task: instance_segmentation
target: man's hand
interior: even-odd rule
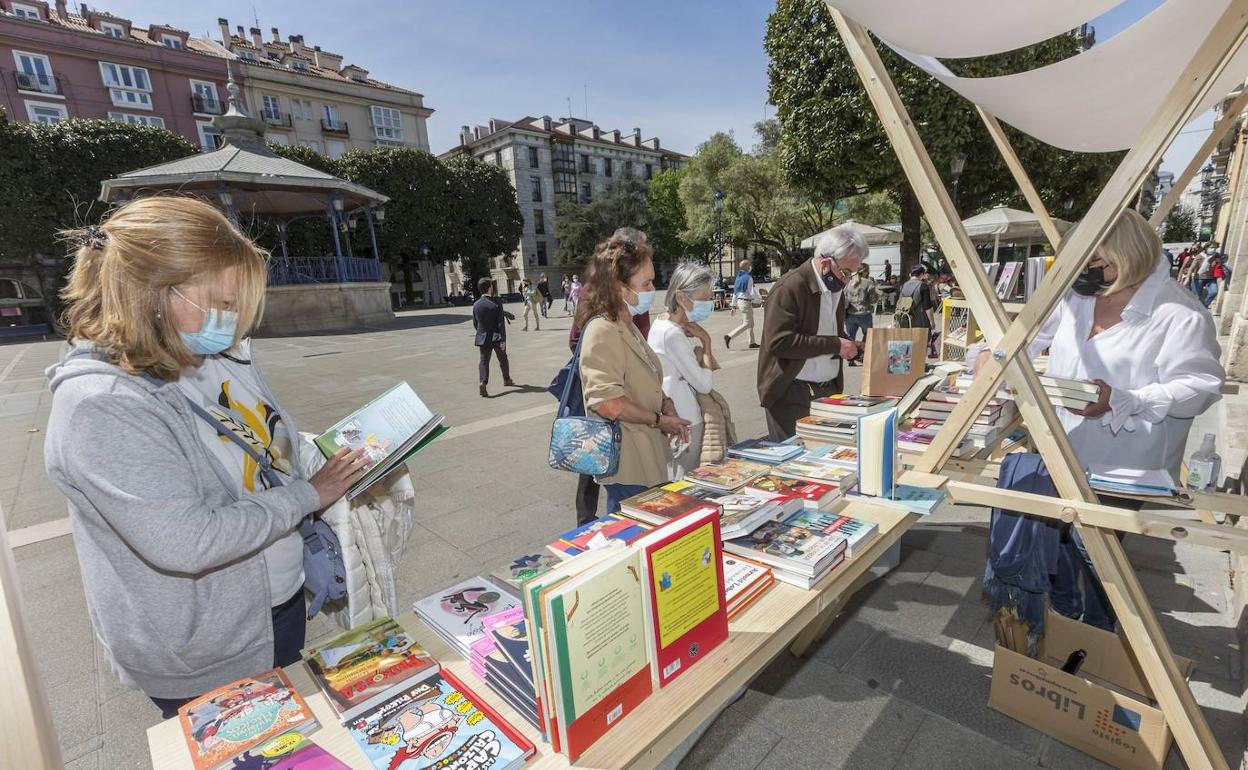
[[[1093,379],[1092,382],[1099,386],[1099,392],[1097,401],[1088,405],[1081,410],[1069,409],[1072,413],[1088,418],[1092,418],[1100,416],[1110,411],[1110,407],[1109,403],[1112,392],[1112,388],[1107,383],[1100,379]]]
[[[855,341],[841,337],[839,338],[840,348],[840,358],[846,360],[853,359],[857,357],[859,349],[858,345]]]

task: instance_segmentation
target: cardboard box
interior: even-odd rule
[[[1172,741],[1171,732],[1123,638],[1050,612],[1046,620],[1046,631],[1040,658],[1031,658],[997,645],[994,657],[989,706],[1115,767],[1148,770],[1161,769]],[[1086,659],[1076,675],[1066,674],[1059,669],[1073,651],[1085,649]],[[1185,677],[1189,677],[1195,663],[1176,655],[1176,660]]]

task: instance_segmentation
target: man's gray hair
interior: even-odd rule
[[[712,286],[713,280],[713,274],[709,267],[700,263],[686,261],[679,264],[674,271],[667,288],[666,297],[666,305],[668,312],[675,312],[679,306],[676,300],[678,292],[685,292],[691,295],[706,287]]]
[[[831,229],[818,239],[814,251],[814,257],[830,257],[839,260],[855,256],[860,260],[865,260],[869,253],[869,248],[863,235],[850,225],[846,224]]]

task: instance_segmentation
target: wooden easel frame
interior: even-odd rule
[[[1060,300],[1134,194],[1248,36],[1248,0],[1232,0],[1137,141],[1098,196],[1079,227],[1063,241],[1055,242],[1057,257],[1038,290],[1011,324],[1008,319],[907,111],[865,27],[839,13],[831,0],[827,4],[841,37],[938,242],[975,313],[993,353],[909,477],[912,482],[943,487],[948,482],[933,475],[942,469],[975,419],[1005,376],[1021,397],[1016,402],[1063,501],[1057,517],[1071,521],[1080,532],[1127,640],[1190,768],[1227,768],[1226,762],[1190,690],[1123,549],[1111,529],[1119,514],[1108,517],[1092,490],[1024,349]],[[987,128],[1047,232],[1052,223],[996,119],[982,112]]]

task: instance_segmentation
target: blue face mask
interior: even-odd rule
[[[696,323],[700,323],[710,317],[714,308],[714,300],[693,300],[693,306],[687,313],[689,320]]]
[[[649,311],[654,299],[656,292],[652,290],[651,291],[635,292],[638,298],[636,304],[629,304],[628,308],[631,315],[636,316],[644,314]]]
[[[231,311],[221,310],[216,308],[206,309],[198,305],[174,288],[176,294],[194,307],[204,312],[204,319],[199,332],[180,332],[181,339],[190,351],[199,355],[214,355],[226,351],[233,345],[238,322],[238,313]]]

